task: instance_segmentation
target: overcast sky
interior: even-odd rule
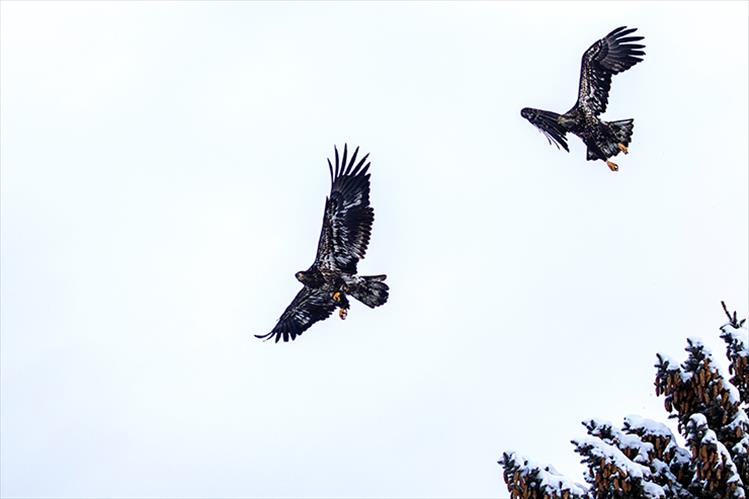
[[[749,286],[747,2],[582,3],[399,3],[3,2],[1,7],[0,358],[0,492],[3,496],[442,497],[507,497],[497,459],[511,449],[584,481],[570,440],[585,434],[580,421],[594,416],[620,422],[631,413],[665,421],[664,406],[653,390],[655,352],[683,359],[686,336],[701,336],[722,357],[720,299],[746,317]],[[391,300],[375,311],[355,302],[345,322],[334,316],[288,344],[263,343],[251,335],[269,331],[300,287],[293,274],[313,262],[329,180],[326,158],[346,142],[370,153],[375,223],[362,274],[387,273]],[[615,158],[621,170],[612,174],[603,162],[587,162],[581,140],[570,137],[570,153],[558,150],[519,115],[523,106],[566,112],[576,99],[581,54],[594,42],[619,25],[638,27],[647,44],[645,62],[614,78],[606,120],[635,118],[631,154]]]

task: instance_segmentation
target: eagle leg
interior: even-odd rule
[[[612,161],[606,160],[606,163],[610,170],[616,172],[614,171],[618,171],[618,165]]]
[[[339,316],[342,320],[346,319],[348,311],[349,306],[350,306],[348,301],[345,295],[342,291],[338,290],[332,294],[332,299],[335,303],[339,304]]]
[[[624,154],[628,154],[629,151],[627,146],[622,143],[618,143],[617,145],[620,151],[624,153]]]

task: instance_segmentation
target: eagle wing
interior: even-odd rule
[[[369,206],[370,176],[368,169],[370,165],[367,154],[357,163],[358,146],[349,160],[345,144],[342,159],[335,148],[335,168],[328,159],[331,182],[331,192],[326,200],[322,227],[314,266],[355,275],[358,260],[364,257],[368,246],[374,216],[373,209]]]
[[[275,343],[283,337],[284,343],[294,339],[305,331],[313,324],[330,316],[337,306],[333,301],[330,293],[305,286],[295,297],[291,303],[285,310],[273,330],[265,335],[254,335],[257,337],[267,340],[275,336]]]
[[[636,28],[627,29],[625,25],[614,30],[602,39],[596,42],[583,54],[582,61],[577,105],[588,109],[595,115],[599,115],[606,110],[612,75],[625,71],[642,60],[644,45],[632,43],[643,39],[643,36],[627,36],[634,32]]]

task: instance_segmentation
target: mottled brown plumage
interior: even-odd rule
[[[281,316],[272,331],[264,335],[255,335],[259,338],[289,341],[300,335],[316,322],[328,318],[336,308],[340,308],[340,318],[345,319],[349,306],[348,294],[372,308],[384,304],[388,298],[388,287],[384,282],[386,275],[366,276],[357,276],[357,262],[364,257],[369,243],[374,214],[369,204],[370,181],[368,154],[357,163],[358,147],[349,159],[346,145],[341,159],[335,147],[335,166],[328,160],[331,182],[331,190],[325,204],[323,222],[315,262],[305,271],[297,272],[295,276],[304,286]]]
[[[550,142],[569,151],[566,136],[567,132],[573,133],[582,139],[587,147],[587,160],[604,160],[613,171],[619,167],[608,159],[622,152],[627,155],[633,129],[633,119],[608,122],[601,120],[598,116],[606,111],[612,76],[628,69],[642,60],[644,45],[632,43],[642,40],[642,36],[627,36],[635,32],[636,28],[619,27],[591,46],[583,55],[577,103],[565,114],[530,108],[521,109],[521,115],[541,130]]]

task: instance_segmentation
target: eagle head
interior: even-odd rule
[[[308,284],[310,282],[311,278],[311,277],[308,272],[304,271],[298,271],[295,275],[296,279],[302,283],[304,284]]]
[[[534,117],[535,111],[535,109],[529,108],[526,107],[521,110],[521,116],[526,119],[530,120]]]

